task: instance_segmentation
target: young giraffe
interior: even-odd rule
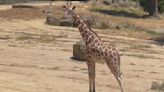
[[[70,7],[71,5],[72,4],[67,2],[67,5],[64,5],[63,8],[65,8],[66,12],[66,15],[72,15],[73,18],[76,24],[78,24],[78,27],[81,35],[84,41],[86,46],[85,50],[86,54],[86,62],[88,67],[89,81],[89,92],[96,92],[95,87],[95,61],[92,59],[95,57],[99,59],[101,59],[105,60],[106,63],[109,68],[114,75],[119,84],[120,88],[121,88],[121,92],[124,92],[123,84],[121,76],[120,67],[120,56],[118,52],[114,46],[106,44],[107,43],[102,42],[101,38],[90,28],[88,27],[84,21],[81,16],[76,13],[75,12],[75,6],[73,6],[73,8]]]

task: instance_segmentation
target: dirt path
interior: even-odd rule
[[[80,62],[70,59],[72,56],[72,45],[80,39],[80,34],[76,28],[68,28],[49,26],[44,24],[44,20],[31,20],[25,21],[21,20],[9,21],[4,19],[3,21],[0,21],[0,76],[0,91],[3,92],[65,92],[63,91],[72,92],[88,92],[88,81],[87,68],[85,62]],[[153,44],[149,42],[141,41],[133,39],[124,39],[119,37],[117,38],[111,37],[108,35],[101,34],[100,36],[103,37],[103,40],[114,44],[118,47],[122,55],[121,66],[123,74],[123,78],[125,83],[126,92],[152,92],[150,91],[152,81],[161,82],[164,80],[164,47],[157,44]],[[116,81],[106,66],[101,64],[97,64],[97,70],[96,87],[98,92],[106,92],[110,91],[115,92],[121,92]]]

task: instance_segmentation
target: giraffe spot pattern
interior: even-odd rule
[[[112,55],[117,56],[117,53],[115,52],[112,53],[114,54]]]
[[[96,38],[94,42],[97,43],[98,41]]]
[[[117,74],[115,73],[119,73],[119,68],[118,66],[119,62],[118,55],[119,55],[117,51],[113,46],[102,43],[99,37],[93,33],[91,31],[84,22],[79,15],[74,15],[78,17],[76,18],[79,22],[79,27],[80,27],[79,29],[82,36],[85,40],[86,42],[87,40],[86,45],[86,46],[90,46],[87,48],[86,49],[87,53],[86,57],[87,55],[88,59],[92,57],[92,55],[96,55],[98,57],[103,57],[105,60],[112,73]],[[94,63],[88,60],[87,61],[88,66],[89,70],[91,68],[90,66]],[[89,75],[91,75],[91,72],[89,72]]]
[[[92,42],[90,46],[92,47],[90,48],[92,48],[96,47],[95,46],[94,42],[93,44]]]

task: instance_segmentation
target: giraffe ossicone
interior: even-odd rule
[[[110,70],[114,75],[116,79],[117,80],[121,90],[121,92],[124,92],[123,82],[122,81],[120,67],[120,56],[118,50],[112,45],[107,44],[103,42],[99,36],[98,36],[96,32],[95,32],[89,27],[87,25],[80,15],[75,12],[75,7],[74,5],[72,9],[71,6],[72,2],[69,2],[68,0],[67,5],[64,5],[63,8],[65,8],[66,11],[65,16],[70,15],[73,17],[75,23],[78,25],[79,31],[85,43],[85,47],[86,61],[88,67],[89,83],[89,92],[96,92],[95,87],[95,60],[94,62],[93,58],[103,59],[109,68]]]

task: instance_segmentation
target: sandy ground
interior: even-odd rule
[[[87,67],[85,62],[76,61],[71,59],[72,55],[72,45],[81,39],[80,34],[76,28],[58,27],[46,25],[44,19],[28,20],[8,20],[0,18],[0,81],[0,92],[88,92],[88,78]],[[111,43],[117,46],[120,51],[121,55],[121,69],[123,73],[123,79],[125,86],[126,92],[152,92],[151,85],[153,81],[161,83],[160,82],[164,81],[164,47],[154,42],[150,41],[146,41],[135,39],[120,37],[115,37],[103,34],[99,34],[105,42]],[[105,65],[97,63],[96,68],[96,88],[97,92],[120,92],[118,84],[113,76]]]

